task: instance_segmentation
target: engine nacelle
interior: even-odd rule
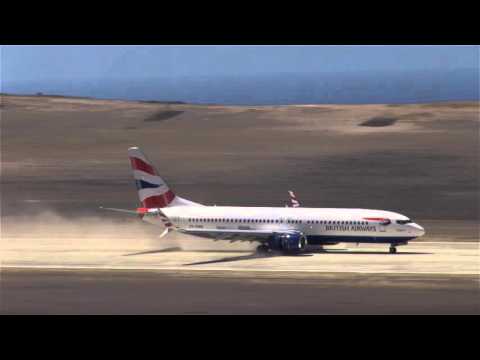
[[[300,252],[306,249],[307,244],[307,240],[306,236],[302,233],[298,232],[293,232],[291,233],[278,233],[274,234],[269,244],[271,248],[275,250],[279,250],[287,252]]]

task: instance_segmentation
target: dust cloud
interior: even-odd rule
[[[126,254],[175,247],[188,251],[220,251],[224,250],[233,251],[248,251],[254,249],[257,244],[244,242],[214,241],[173,232],[162,238],[158,238],[164,229],[144,222],[135,216],[125,218],[120,216],[118,220],[110,218],[100,218],[92,216],[80,216],[72,218],[67,218],[53,211],[44,211],[36,215],[13,216],[3,217],[0,231],[1,237],[0,245],[1,259],[6,260],[8,253],[15,253],[15,258],[21,258],[23,253],[26,257],[36,254],[57,253],[67,253],[77,252],[84,257],[86,253],[95,252]]]

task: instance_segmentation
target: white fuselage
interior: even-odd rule
[[[163,207],[161,211],[166,215],[176,228],[192,231],[196,229],[218,231],[224,230],[285,232],[296,231],[306,234],[309,244],[340,242],[364,242],[405,243],[409,240],[424,235],[424,228],[410,221],[406,216],[393,212],[380,210],[324,208],[260,207],[201,206],[185,206]],[[161,224],[160,218],[153,216],[145,216],[143,220],[156,224]]]

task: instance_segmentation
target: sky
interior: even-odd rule
[[[240,76],[253,76],[284,73],[333,73],[371,71],[398,71],[474,69],[479,66],[479,46],[474,46],[3,46],[1,56],[1,77],[3,83],[71,79],[137,79],[157,77]]]

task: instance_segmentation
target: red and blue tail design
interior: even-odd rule
[[[138,192],[139,198],[144,208],[162,208],[168,206],[175,198],[175,194],[170,190],[168,186],[159,175],[151,163],[145,156],[138,147],[130,147],[128,152],[135,181]]]
[[[291,207],[297,208],[295,207],[300,207],[300,204],[293,191],[289,190],[291,191],[288,191],[290,197]]]

